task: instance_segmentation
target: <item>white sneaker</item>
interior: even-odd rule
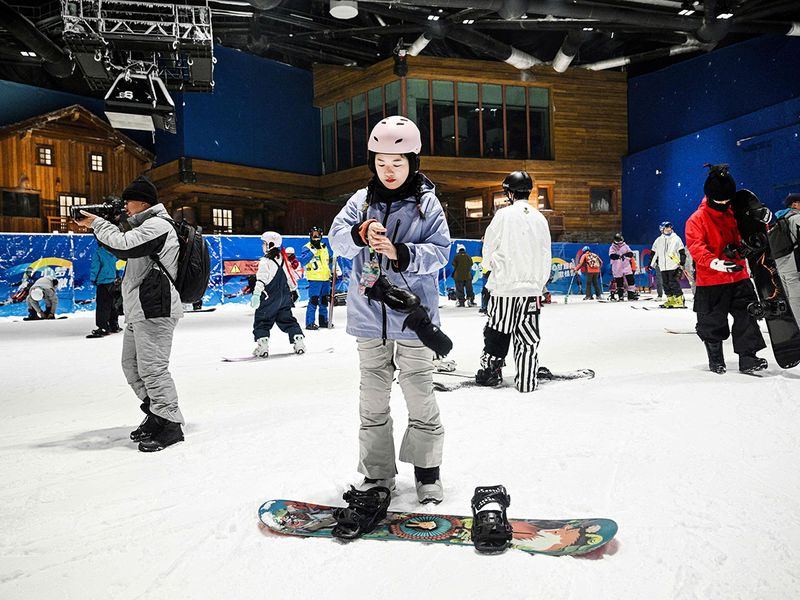
[[[305,354],[306,348],[304,341],[304,335],[298,334],[294,336],[293,342],[294,350],[296,354]]]
[[[433,484],[424,484],[418,481],[416,483],[416,489],[419,502],[423,504],[430,503],[439,504],[443,499],[443,488],[441,480],[437,479]]]
[[[264,358],[268,357],[269,353],[269,337],[262,337],[257,340],[257,347],[253,350],[252,355],[260,358]]]
[[[392,491],[396,490],[395,477],[373,480],[366,478],[359,484],[354,487],[360,491],[365,491],[374,487],[384,487]]]

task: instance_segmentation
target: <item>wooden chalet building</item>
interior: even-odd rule
[[[405,114],[419,124],[423,134],[422,170],[431,178],[446,209],[452,236],[480,238],[502,198],[501,182],[508,172],[525,168],[536,178],[538,203],[549,222],[554,241],[607,241],[621,225],[621,160],[627,151],[627,86],[625,73],[592,71],[576,68],[561,74],[544,65],[524,73],[505,63],[408,56],[408,77],[394,75],[392,58],[361,70],[322,64],[314,69],[315,104],[321,111],[323,176],[316,177],[195,159],[187,157],[159,166],[151,173],[163,200],[175,210],[183,206],[186,215],[210,231],[255,234],[271,227],[289,233],[305,233],[312,225],[329,226],[345,199],[368,180],[366,144],[370,128],[387,114]]]
[[[138,144],[80,105],[74,105],[0,128],[0,231],[29,232],[65,231],[76,228],[68,217],[70,205],[101,203],[107,195],[119,195],[128,183],[152,166],[153,155]]]

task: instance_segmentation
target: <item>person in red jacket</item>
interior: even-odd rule
[[[696,265],[696,290],[694,298],[694,311],[697,315],[696,332],[706,346],[710,370],[721,375],[727,371],[721,342],[732,335],[734,352],[739,355],[739,371],[749,373],[765,369],[768,361],[756,356],[756,352],[766,347],[757,322],[747,311],[748,304],[758,301],[753,284],[749,278],[745,259],[727,258],[724,250],[729,244],[737,245],[742,241],[730,204],[736,190],[736,184],[726,165],[712,165],[704,186],[705,197],[698,208],[687,221],[685,229],[687,245]],[[734,318],[732,328],[728,323],[728,314]]]

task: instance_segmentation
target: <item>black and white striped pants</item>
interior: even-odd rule
[[[504,297],[491,295],[487,308],[488,322],[484,329],[484,350],[481,359],[482,367],[489,368],[492,362],[503,365],[512,339],[514,344],[514,360],[517,371],[514,379],[516,388],[521,392],[530,392],[536,390],[538,371],[538,357],[537,350],[540,339],[539,326],[539,317],[541,306],[541,298],[533,296],[527,297]]]

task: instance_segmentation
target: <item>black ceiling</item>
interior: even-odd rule
[[[407,48],[424,33],[429,42],[421,55],[489,60],[502,60],[514,50],[530,61],[551,63],[571,31],[576,50],[570,69],[621,57],[633,57],[633,62],[625,67],[631,75],[642,73],[688,57],[765,33],[785,35],[800,18],[799,0],[706,0],[702,1],[648,0],[358,0],[358,15],[348,20],[335,19],[329,14],[330,0],[207,0],[212,16],[214,42],[310,70],[314,62],[363,67],[391,56],[400,47]],[[7,10],[26,17],[57,46],[65,50],[61,2],[0,1],[0,78],[77,93],[99,95],[90,91],[78,68],[70,77],[56,77],[41,56],[27,57],[21,55],[28,45],[12,23]],[[679,56],[660,56],[657,51],[689,44],[702,44],[702,49]],[[140,0],[132,5],[155,6],[167,4],[204,5],[206,0],[148,2]]]

